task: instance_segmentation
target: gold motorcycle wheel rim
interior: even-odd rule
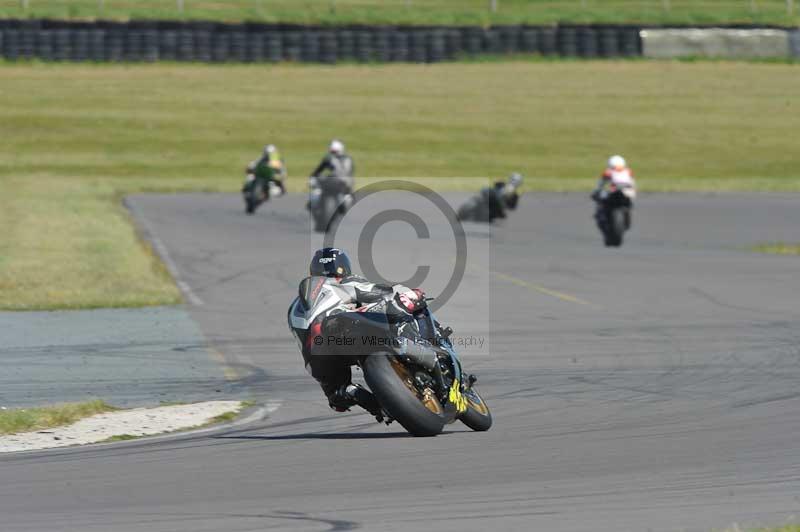
[[[467,400],[469,407],[481,414],[485,416],[488,415],[488,408],[480,396],[475,390],[470,390],[464,394]]]
[[[423,405],[427,409],[433,413],[439,415],[443,414],[444,410],[435,395],[433,391],[427,388],[421,393],[414,385],[414,380],[407,367],[394,357],[390,357],[391,365],[404,384],[417,398]]]

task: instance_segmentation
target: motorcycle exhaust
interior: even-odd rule
[[[427,345],[416,342],[412,340],[406,339],[400,351],[402,355],[406,356],[416,363],[428,370],[431,371],[438,369],[438,359],[436,350]]]

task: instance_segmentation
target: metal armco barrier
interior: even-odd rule
[[[77,22],[46,20],[7,20],[0,20],[0,56],[10,60],[40,59],[48,61],[139,62],[172,61],[223,62],[276,62],[285,61],[333,64],[341,61],[433,63],[480,55],[531,54],[594,57],[641,56],[640,28],[627,26],[501,26],[487,28],[475,27],[412,27],[364,26],[320,27],[245,23],[229,24],[207,22],[133,21],[126,23],[105,21]]]

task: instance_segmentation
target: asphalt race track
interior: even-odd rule
[[[495,425],[488,433],[474,433],[457,423],[436,438],[413,439],[397,425],[381,426],[363,413],[334,414],[305,370],[284,316],[319,237],[311,236],[302,196],[282,197],[246,218],[238,195],[139,196],[130,199],[137,215],[164,244],[191,293],[189,308],[238,390],[279,408],[262,421],[235,430],[166,440],[0,457],[0,529],[4,531],[132,531],[393,530],[502,530],[629,531],[705,530],[782,524],[800,514],[800,259],[759,255],[747,250],[748,245],[771,240],[796,241],[800,218],[797,196],[747,195],[645,195],[636,207],[633,229],[622,249],[605,249],[591,219],[592,204],[585,195],[528,194],[522,198],[521,209],[495,228],[467,225],[468,265],[458,292],[437,314],[465,344],[461,356],[493,410]],[[432,223],[429,238],[419,240],[410,227],[394,221],[377,231],[376,268],[399,279],[411,276],[417,263],[432,266],[428,292],[436,296],[454,267],[453,238],[444,222]],[[354,250],[358,233],[371,215],[368,205],[345,218],[335,243]],[[399,197],[376,202],[372,210],[405,206]],[[457,204],[465,195],[452,194],[447,198]],[[432,221],[436,213],[419,214]]]

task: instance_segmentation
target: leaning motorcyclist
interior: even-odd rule
[[[471,200],[466,210],[459,215],[463,220],[490,221],[506,218],[506,209],[516,209],[519,198],[519,192],[523,179],[522,175],[518,173],[512,173],[506,181],[497,181],[490,187],[485,187],[481,189],[477,197]],[[478,208],[481,204],[485,208]]]
[[[494,212],[489,211],[492,218],[505,218],[505,209],[507,208],[512,210],[516,209],[519,198],[519,190],[522,184],[523,178],[521,174],[515,172],[510,175],[506,181],[497,181],[494,186],[494,200],[489,206],[494,208]]]
[[[316,251],[311,261],[309,271],[310,275],[327,277],[326,283],[335,283],[345,290],[335,293],[346,292],[350,298],[341,300],[342,305],[349,306],[354,310],[365,305],[381,302],[385,302],[386,323],[395,323],[411,317],[417,312],[426,308],[425,294],[419,289],[410,289],[402,285],[391,286],[383,284],[373,283],[362,277],[353,274],[350,260],[346,252],[336,248],[323,248]],[[340,412],[346,411],[354,405],[358,405],[377,417],[382,418],[381,410],[373,395],[361,386],[352,383],[352,375],[349,363],[343,362],[340,357],[304,347],[302,351],[307,371],[318,381],[329,402],[331,408]],[[425,349],[424,346],[413,346],[417,349]]]
[[[262,182],[263,190],[268,191],[270,182],[274,182],[280,190],[283,195],[285,192],[285,186],[283,182],[287,175],[287,171],[286,166],[276,146],[272,144],[268,144],[264,148],[261,156],[247,165],[247,170],[248,177],[245,186],[257,179]]]

